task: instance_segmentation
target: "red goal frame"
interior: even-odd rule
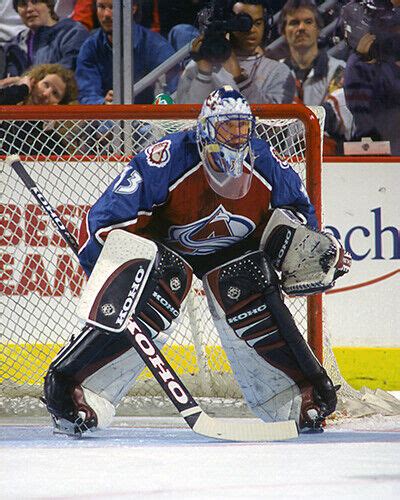
[[[140,120],[153,119],[161,120],[188,119],[196,119],[201,108],[200,104],[190,104],[184,105],[175,104],[171,105],[79,105],[57,106],[36,106],[32,105],[14,106],[0,106],[1,120],[83,120],[88,119],[111,120],[129,120],[136,119]],[[307,191],[315,208],[317,220],[321,224],[322,207],[321,190],[321,164],[322,154],[320,125],[317,116],[307,107],[301,104],[260,104],[251,106],[254,115],[261,118],[279,119],[294,118],[301,120],[304,124],[306,141],[307,146],[305,151]],[[308,297],[307,305],[308,341],[318,359],[322,362],[323,354],[323,330],[322,307],[322,294]]]

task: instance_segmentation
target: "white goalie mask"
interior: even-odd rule
[[[203,104],[197,123],[197,144],[209,184],[216,193],[226,198],[235,199],[241,198],[246,195],[250,188],[253,172],[254,156],[250,141],[253,135],[255,126],[255,120],[248,103],[241,93],[229,86],[225,86],[212,92]]]

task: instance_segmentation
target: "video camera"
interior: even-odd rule
[[[226,33],[234,31],[249,32],[253,24],[252,18],[247,14],[242,13],[238,14],[234,14],[231,9],[233,3],[226,0],[213,0],[210,6],[200,11],[198,18],[199,30],[204,36],[201,46],[198,52],[192,53],[192,58],[196,61],[204,59],[212,63],[223,63],[230,57],[232,48],[229,41],[226,37]]]
[[[344,38],[351,49],[356,50],[359,42],[363,35],[370,33],[376,34],[381,31],[385,32],[392,23],[393,16],[392,13],[392,5],[390,0],[361,0],[357,1],[352,1],[342,7],[341,15],[341,19],[344,31]]]

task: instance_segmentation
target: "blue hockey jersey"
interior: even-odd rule
[[[210,188],[205,175],[197,146],[195,130],[188,130],[169,135],[134,157],[121,175],[116,178],[90,210],[80,229],[80,262],[85,271],[90,274],[99,255],[108,233],[114,229],[121,228],[147,238],[161,242],[187,259],[196,270],[196,262],[202,262],[200,275],[216,265],[214,255],[227,256],[229,248],[240,248],[240,252],[257,248],[260,238],[271,213],[270,208],[290,206],[303,213],[311,227],[317,227],[315,212],[299,176],[287,163],[278,159],[266,141],[256,138],[252,139],[252,147],[255,155],[254,172],[249,192],[242,199],[229,199],[219,196]]]

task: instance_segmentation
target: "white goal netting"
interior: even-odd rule
[[[1,313],[0,318],[0,414],[46,414],[38,398],[42,392],[43,377],[53,357],[71,336],[79,333],[81,326],[74,312],[85,282],[85,277],[74,256],[52,225],[49,219],[14,172],[8,171],[3,160],[7,154],[20,154],[25,167],[70,231],[77,237],[80,221],[89,208],[115,177],[120,174],[131,157],[148,145],[157,141],[167,133],[194,126],[194,119],[158,119],[152,114],[131,120],[123,113],[116,118],[115,114],[97,119],[87,117],[78,119],[65,116],[47,120],[41,115],[34,119],[2,117],[0,128],[1,199],[0,238],[1,249],[0,260]],[[210,317],[200,282],[195,280],[182,325],[166,343],[163,352],[189,389],[210,414],[225,416],[247,415],[247,410]],[[276,117],[276,107],[264,106],[258,120],[257,134],[270,141],[279,156],[290,162],[301,176],[314,197],[320,197],[321,139],[318,130],[316,138],[307,119],[317,119],[323,124],[323,111],[318,108],[299,118],[295,106],[282,108],[282,117]],[[146,368],[118,409],[119,415],[170,414],[175,412]],[[308,304],[306,299],[290,300],[290,308],[302,332],[317,350],[322,351],[322,313],[311,309],[320,307],[318,300]],[[325,365],[337,383],[343,384],[341,410],[342,414],[359,412],[362,395],[346,386],[338,370],[331,349],[325,340]],[[346,402],[355,400],[351,411]]]

